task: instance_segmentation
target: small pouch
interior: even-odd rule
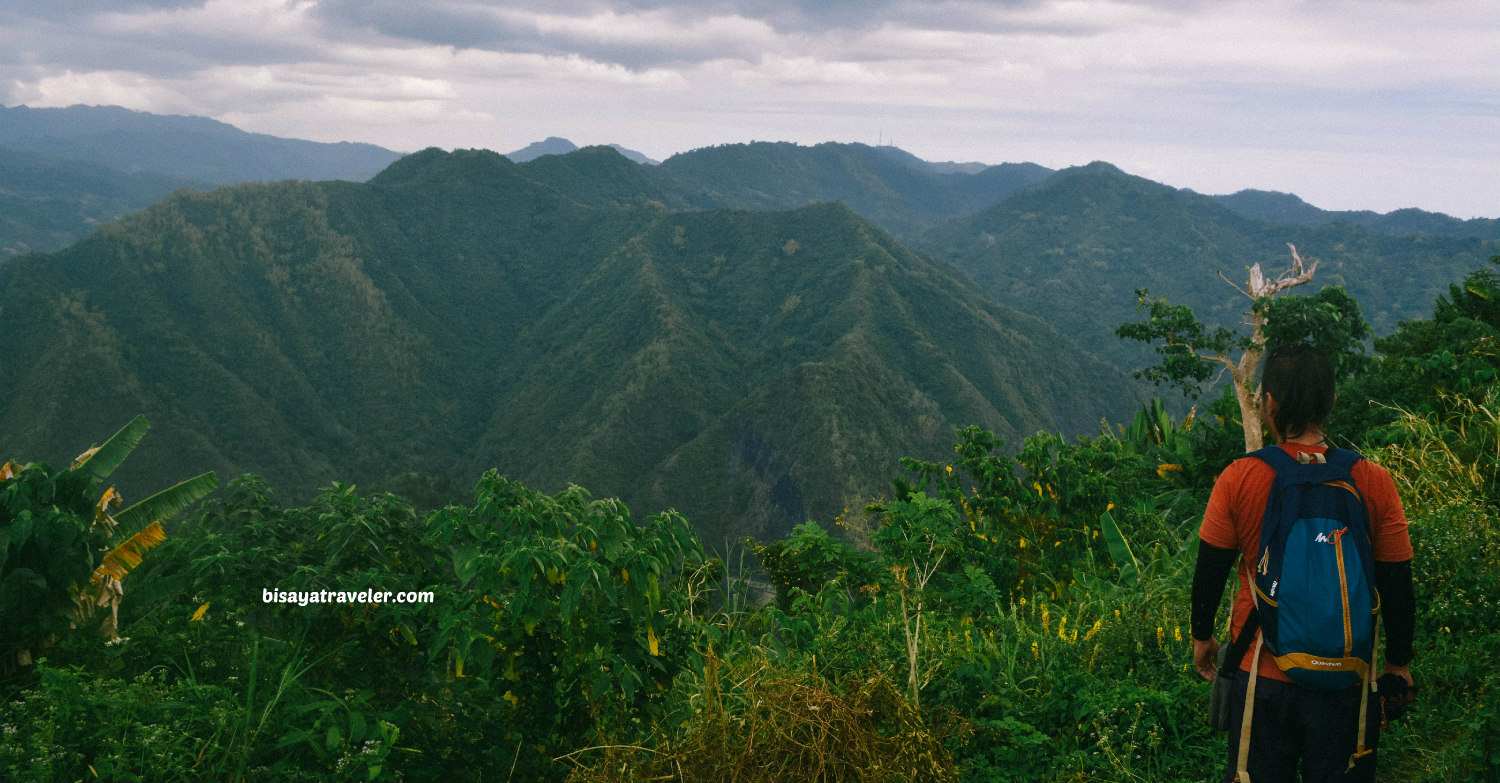
[[[1386,727],[1390,721],[1397,721],[1404,717],[1409,711],[1417,690],[1416,685],[1409,686],[1403,678],[1393,673],[1384,673],[1377,679],[1375,690],[1381,700],[1382,728]]]

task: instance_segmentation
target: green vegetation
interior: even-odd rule
[[[98,226],[151,205],[177,188],[193,184],[165,176],[146,173],[127,174],[98,165],[20,152],[0,146],[0,260],[28,252],[51,252],[64,248],[95,230]]]
[[[1161,362],[1136,373],[1136,377],[1171,386],[1196,399],[1205,384],[1228,374],[1230,388],[1238,405],[1247,454],[1263,446],[1263,428],[1255,379],[1267,348],[1308,340],[1331,357],[1336,377],[1342,379],[1360,367],[1363,357],[1362,341],[1370,336],[1369,326],[1362,317],[1358,304],[1339,287],[1324,287],[1316,296],[1278,296],[1282,291],[1310,282],[1316,270],[1316,262],[1308,268],[1292,245],[1293,266],[1276,278],[1266,278],[1258,264],[1250,268],[1246,287],[1238,290],[1251,300],[1245,324],[1252,328],[1247,336],[1222,326],[1210,331],[1186,305],[1172,305],[1162,298],[1151,300],[1146,289],[1137,289],[1138,309],[1147,311],[1146,321],[1123,324],[1116,329],[1117,336],[1154,345]]]
[[[1268,222],[1291,223],[1314,227],[1346,221],[1383,234],[1400,235],[1425,234],[1461,237],[1483,237],[1500,240],[1500,220],[1489,218],[1462,220],[1447,215],[1410,208],[1381,214],[1370,211],[1329,211],[1318,209],[1294,195],[1269,191],[1243,190],[1233,194],[1213,196],[1216,201],[1243,215]]]
[[[118,640],[118,611],[125,593],[123,580],[166,535],[161,522],[214,490],[218,478],[210,472],[180,483],[119,511],[124,499],[114,486],[100,488],[139,443],[149,427],[144,417],[137,417],[104,443],[80,454],[66,471],[55,471],[45,464],[5,462],[0,467],[0,525],[0,626],[8,630],[0,653],[0,673],[7,677],[30,665],[35,656],[106,609],[110,612],[99,625],[100,636]]]
[[[0,683],[0,775],[8,779],[321,780],[1184,780],[1217,774],[1224,740],[1204,727],[1208,686],[1191,671],[1188,602],[1197,527],[1210,485],[1240,440],[1239,425],[1210,411],[1178,422],[1155,400],[1129,421],[1073,441],[1042,432],[1005,457],[1003,440],[979,426],[962,428],[947,460],[905,459],[881,497],[749,546],[774,587],[776,600],[756,606],[744,566],[707,553],[684,516],[670,511],[640,520],[618,499],[597,500],[576,486],[548,495],[488,471],[465,500],[420,515],[402,498],[335,483],[307,503],[284,504],[263,480],[247,475],[168,532],[132,571],[119,610],[119,638],[66,627],[70,589],[99,564],[97,484],[141,438],[137,421],[67,472],[6,462],[1,489],[0,607],[41,606],[48,625],[27,631],[38,654],[9,667]],[[1458,365],[1468,386],[1437,388],[1425,404],[1390,410],[1367,454],[1395,475],[1411,524],[1419,602],[1414,671],[1423,691],[1416,713],[1382,736],[1382,776],[1404,780],[1492,780],[1500,770],[1500,679],[1488,664],[1500,634],[1493,620],[1500,595],[1500,389],[1484,363]],[[1477,272],[1439,303],[1434,321],[1405,324],[1407,335],[1485,313],[1490,276]],[[1360,365],[1343,391],[1413,367],[1385,354]],[[364,591],[432,591],[430,604],[360,598]],[[151,518],[170,513],[199,492],[174,489],[148,507]],[[267,602],[265,590],[320,599]],[[26,567],[44,580],[12,577]]]
[[[786,142],[758,142],[747,144],[727,144],[678,154],[663,162],[658,169],[701,197],[713,199],[718,206],[763,210],[794,209],[816,201],[839,201],[896,236],[911,237],[950,218],[969,215],[1046,178],[1052,171],[1033,164],[1001,164],[975,174],[939,173],[930,167],[918,167],[883,148],[859,144],[824,143],[809,148]]]
[[[547,165],[642,172],[612,150],[590,150],[519,166],[492,152],[429,150],[406,157],[366,184],[287,182],[176,194],[56,255],[19,257],[0,264],[0,331],[13,337],[0,376],[0,427],[10,448],[55,462],[72,455],[56,453],[143,411],[159,428],[119,477],[123,488],[210,467],[224,476],[255,472],[300,502],[334,479],[391,488],[402,475],[435,488],[466,485],[491,466],[539,490],[558,492],[572,481],[641,508],[676,506],[709,542],[751,534],[771,538],[881,491],[891,455],[941,456],[953,429],[974,422],[1014,442],[1034,430],[1085,431],[1135,403],[1118,392],[1129,381],[1040,321],[988,300],[953,271],[913,253],[840,204],[821,204],[779,214],[726,210],[677,212],[623,198],[587,207],[528,176]],[[462,499],[461,492],[409,498],[429,508]]]
[[[1245,305],[1242,296],[1216,276],[1217,271],[1238,284],[1254,263],[1269,270],[1285,268],[1286,243],[1291,242],[1310,260],[1319,259],[1317,283],[1341,288],[1360,305],[1375,334],[1390,334],[1401,321],[1427,317],[1429,304],[1446,286],[1500,251],[1500,239],[1430,233],[1382,234],[1346,221],[1314,227],[1262,221],[1238,214],[1209,197],[1133,177],[1104,162],[1065,170],[974,215],[950,221],[912,240],[913,247],[964,270],[988,295],[1049,321],[1086,349],[1130,369],[1155,363],[1149,350],[1120,346],[1114,332],[1118,325],[1134,319],[1135,290],[1143,287],[1175,304],[1189,306],[1205,324],[1239,324]],[[1088,292],[1090,307],[1076,307],[1078,292]]]

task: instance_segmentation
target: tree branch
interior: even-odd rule
[[[1216,270],[1216,274],[1229,285],[1247,297],[1254,301],[1255,297],[1231,281],[1225,276],[1223,274],[1221,270]]]
[[[1313,278],[1318,262],[1315,258],[1310,267],[1304,268],[1304,261],[1293,244],[1287,243],[1293,257],[1293,264],[1291,269],[1281,275],[1274,281],[1263,284],[1263,289],[1255,292],[1261,296],[1272,296],[1283,290],[1309,282]]]

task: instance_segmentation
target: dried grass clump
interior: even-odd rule
[[[1445,416],[1395,409],[1400,416],[1391,428],[1401,436],[1397,442],[1378,451],[1375,458],[1391,471],[1403,497],[1428,502],[1434,507],[1489,496],[1500,483],[1500,386],[1490,390],[1478,401],[1456,395],[1441,394],[1441,401],[1450,412]]]
[[[566,758],[578,765],[568,779],[573,783],[619,783],[623,781],[702,781],[706,783],[751,783],[779,781],[882,783],[889,781],[956,781],[957,769],[943,742],[946,734],[963,729],[958,721],[946,732],[929,727],[884,672],[842,680],[836,687],[816,673],[792,670],[760,659],[732,667],[710,654],[699,691],[690,698],[696,712],[677,737],[663,740],[655,749],[616,745],[578,751]]]

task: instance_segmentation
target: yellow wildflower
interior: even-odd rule
[[[1034,657],[1039,658],[1039,648],[1037,642],[1033,641],[1031,645],[1031,649],[1033,653]]]

